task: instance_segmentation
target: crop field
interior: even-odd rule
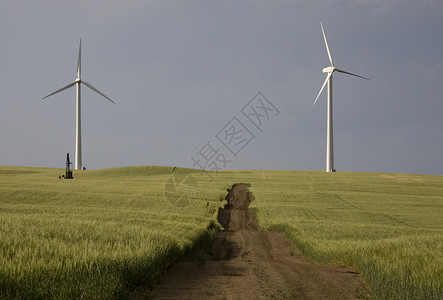
[[[258,221],[262,229],[269,230],[283,231],[311,261],[322,263],[332,263],[352,266],[363,274],[373,289],[374,297],[386,299],[443,299],[443,176],[430,176],[401,174],[340,172],[336,173],[315,172],[265,171],[262,175],[250,180],[256,200],[252,204],[257,213]]]
[[[74,180],[59,179],[65,170],[54,169],[13,167],[0,167],[0,298],[53,299],[94,298],[108,299],[126,297],[130,288],[142,283],[149,288],[163,271],[169,262],[182,257],[192,255],[194,244],[208,239],[216,219],[220,195],[225,194],[225,187],[207,189],[203,182],[199,189],[198,197],[186,206],[172,205],[164,196],[165,184],[172,173],[173,168],[157,167],[134,167],[92,171],[74,172]],[[181,170],[184,174],[197,171],[180,169],[175,172],[179,178]]]
[[[0,298],[121,298],[127,296],[131,288],[140,285],[149,290],[170,261],[192,257],[198,244],[208,243],[216,223],[217,210],[226,194],[226,188],[237,182],[250,183],[255,199],[251,204],[256,213],[260,227],[264,230],[283,231],[312,262],[348,265],[362,273],[372,287],[374,298],[391,299],[441,299],[443,294],[443,176],[413,175],[405,174],[303,171],[224,171],[207,175],[195,170],[166,167],[133,167],[74,172],[74,180],[58,180],[64,170],[56,169],[17,167],[0,167]]]

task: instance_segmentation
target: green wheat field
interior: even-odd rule
[[[202,172],[190,169],[166,167],[130,167],[74,172],[74,180],[59,179],[62,169],[1,166],[0,171],[0,299],[71,299],[75,298],[118,299],[128,297],[132,288],[143,287],[147,295],[169,263],[179,260],[197,259],[202,249],[209,247],[214,231],[218,226],[217,219],[218,208],[223,206],[227,188],[238,182],[250,183],[255,199],[251,204],[262,230],[282,231],[308,259],[315,263],[337,264],[350,266],[361,272],[372,288],[372,299],[443,299],[443,176],[378,173],[303,171],[236,171]]]

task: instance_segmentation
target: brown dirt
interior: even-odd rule
[[[247,209],[252,197],[248,194],[246,185],[239,185],[230,190],[226,198],[228,202],[224,209],[220,209],[218,219],[225,230],[217,232],[212,251],[204,261],[182,262],[170,266],[160,281],[153,296],[154,299],[329,299],[358,299],[358,296],[367,295],[369,290],[363,278],[356,272],[347,267],[315,264],[309,262],[282,233],[258,231],[255,214]]]

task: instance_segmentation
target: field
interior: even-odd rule
[[[350,265],[362,273],[373,289],[374,297],[386,299],[440,299],[443,294],[443,176],[374,173],[298,171],[225,171],[208,175],[194,170],[165,167],[132,167],[78,172],[74,172],[74,180],[58,180],[64,170],[56,169],[16,167],[0,167],[0,298],[119,298],[127,296],[130,288],[142,284],[148,290],[170,261],[192,257],[197,244],[207,243],[216,224],[217,209],[226,194],[226,188],[237,182],[252,183],[250,189],[256,197],[251,206],[256,212],[259,224],[263,230],[283,231],[312,262]],[[177,182],[188,184],[174,186],[171,178]]]
[[[307,257],[316,262],[342,264],[354,267],[365,276],[372,288],[375,296],[386,299],[441,299],[443,295],[443,177],[399,174],[355,173],[340,172],[333,174],[321,172],[265,172],[266,179],[251,186],[257,200],[253,205],[258,213],[258,221],[263,229],[283,231]]]
[[[45,299],[100,298],[104,299],[124,297],[130,288],[138,284],[152,285],[171,260],[191,255],[196,241],[205,242],[216,219],[219,197],[225,192],[224,188],[207,190],[202,186],[199,191],[199,196],[190,205],[182,207],[171,205],[164,196],[165,185],[172,172],[172,168],[150,167],[137,167],[81,172],[74,172],[74,180],[57,179],[65,170],[36,168],[0,167],[0,298],[36,298]],[[176,170],[177,177],[181,170]],[[196,171],[184,170],[191,173]]]

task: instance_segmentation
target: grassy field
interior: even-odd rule
[[[309,259],[315,262],[343,264],[353,267],[363,273],[373,289],[374,297],[386,299],[443,299],[443,176],[430,176],[401,174],[340,172],[336,173],[312,172],[257,171],[250,174],[251,189],[255,195],[256,200],[251,204],[257,213],[259,223],[262,229],[269,230],[283,231]]]
[[[141,283],[149,287],[170,261],[192,254],[196,242],[207,241],[216,220],[217,208],[226,194],[226,188],[237,182],[248,182],[256,200],[252,204],[262,229],[283,231],[309,259],[315,262],[350,265],[361,272],[372,286],[375,298],[390,299],[441,299],[443,294],[443,176],[409,175],[405,174],[298,171],[226,171],[211,174],[212,179],[196,170],[176,169],[171,182],[172,167],[134,167],[74,172],[74,180],[58,180],[64,170],[17,167],[0,167],[0,298],[120,298],[127,295],[130,288]],[[188,190],[183,185],[174,187],[173,180],[185,182],[194,189]]]
[[[53,299],[93,298],[108,299],[126,297],[130,288],[141,283],[149,289],[170,261],[194,254],[194,244],[208,239],[216,219],[220,196],[225,194],[225,187],[207,189],[202,181],[197,198],[186,206],[172,205],[164,196],[165,184],[171,176],[173,168],[157,167],[134,167],[92,171],[74,172],[74,180],[57,179],[65,170],[16,167],[0,167],[0,298]],[[198,173],[194,170],[179,169],[174,172],[176,178],[191,173]]]

